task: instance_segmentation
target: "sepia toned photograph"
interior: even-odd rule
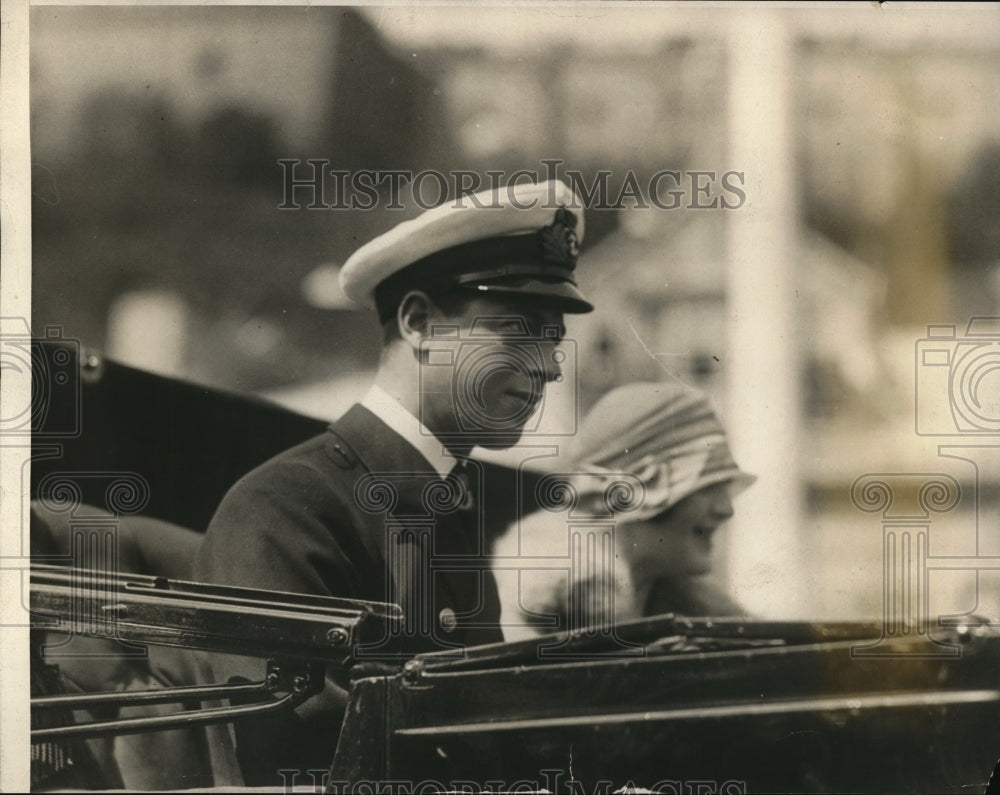
[[[4,8],[0,396],[2,641],[0,791],[435,793],[1000,793],[1000,3],[779,3],[236,4],[22,3]]]

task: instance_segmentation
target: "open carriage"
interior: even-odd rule
[[[985,792],[1000,754],[1000,629],[976,622],[925,632],[903,627],[890,634],[878,623],[823,624],[664,616],[608,628],[415,656],[397,674],[356,680],[327,771],[287,771],[287,787],[336,792],[586,792],[648,791],[662,792]],[[324,423],[265,404],[138,372],[56,341],[37,346],[43,362],[71,356],[81,380],[40,412],[33,442],[32,496],[41,520],[33,533],[33,723],[36,788],[220,786],[225,765],[213,732],[235,721],[290,710],[313,696],[322,681],[398,631],[401,615],[395,606],[190,583],[183,568],[222,493],[238,476],[267,457],[322,429]],[[260,658],[260,681],[195,686],[190,661],[206,650]],[[138,756],[173,774],[173,778],[121,772]],[[497,493],[489,514],[503,527],[518,505]],[[60,644],[77,650],[58,661]]]

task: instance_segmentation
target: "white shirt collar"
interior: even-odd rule
[[[378,385],[374,384],[360,403],[382,420],[387,426],[406,440],[421,454],[442,478],[447,477],[455,467],[457,460],[419,419],[411,413],[395,398]]]

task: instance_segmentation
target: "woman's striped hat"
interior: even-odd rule
[[[690,494],[717,483],[731,482],[734,494],[750,486],[757,478],[739,469],[731,453],[723,427],[704,392],[692,387],[665,383],[632,383],[612,390],[597,403],[584,419],[568,450],[569,456],[580,471],[594,474],[627,473],[639,478],[645,486],[645,497],[641,506],[628,518],[636,520],[653,517],[665,511]]]

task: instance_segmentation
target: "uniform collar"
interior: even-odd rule
[[[442,478],[447,477],[458,463],[456,459],[422,422],[379,385],[373,384],[360,404],[362,405],[415,448]]]

